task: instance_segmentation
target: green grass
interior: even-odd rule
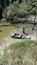
[[[31,40],[23,40],[10,44],[8,47],[5,47],[5,49],[4,49],[4,53],[3,53],[3,60],[4,62],[2,62],[4,64],[6,63],[6,65],[37,65],[37,41],[31,41]],[[4,62],[6,62],[4,63]]]
[[[20,48],[24,47],[24,48],[28,46],[29,47],[31,45],[37,45],[37,41],[25,40],[21,40],[23,41],[16,42],[10,45],[11,50],[14,46],[14,48],[18,48],[19,46],[19,48],[22,47]]]
[[[17,64],[17,65],[21,65],[22,64],[22,65],[37,65],[37,41],[31,41],[31,40],[23,40],[19,42],[16,42],[13,44],[10,45],[8,49],[11,51],[9,53],[10,54],[10,58],[12,58],[13,61],[12,61],[12,64],[16,65]],[[11,60],[11,59],[10,60]]]

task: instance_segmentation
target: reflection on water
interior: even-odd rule
[[[29,33],[31,35],[31,39],[34,39],[35,40],[37,39],[37,31],[32,30],[32,27],[33,25],[32,24],[25,24],[25,23],[22,24],[23,23],[13,24],[12,26],[5,26],[5,27],[0,27],[0,29],[2,32],[0,32],[0,41],[4,43],[11,42],[11,40],[14,41],[14,39],[11,38],[11,33],[15,33],[16,32],[16,33],[23,33],[23,26],[25,27],[25,32]],[[16,39],[15,40],[16,40]]]

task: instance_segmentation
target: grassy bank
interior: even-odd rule
[[[21,40],[23,41],[13,43],[12,45],[11,43],[9,47],[5,47],[3,54],[3,56],[2,59],[3,57],[2,64],[11,65],[37,65],[37,42],[36,41],[26,40]]]

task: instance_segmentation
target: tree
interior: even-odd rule
[[[33,16],[37,15],[35,14],[37,7],[37,1],[33,0],[14,0],[12,5],[12,3],[4,10],[6,11],[4,15],[6,19],[7,18],[12,19],[13,20],[18,17],[23,18],[24,17],[28,17],[30,15],[35,15]]]

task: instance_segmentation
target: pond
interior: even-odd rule
[[[0,27],[0,31],[1,29],[0,34],[0,43],[6,44],[7,43],[11,43],[15,41],[13,40],[18,41],[20,40],[12,38],[11,39],[11,34],[14,33],[23,33],[23,27],[25,27],[25,32],[31,35],[31,39],[33,40],[37,40],[37,30],[35,31],[36,30],[32,30],[33,24],[21,23],[16,23],[18,24],[13,24],[10,26],[6,26]],[[0,24],[4,24],[8,22],[0,22]]]

